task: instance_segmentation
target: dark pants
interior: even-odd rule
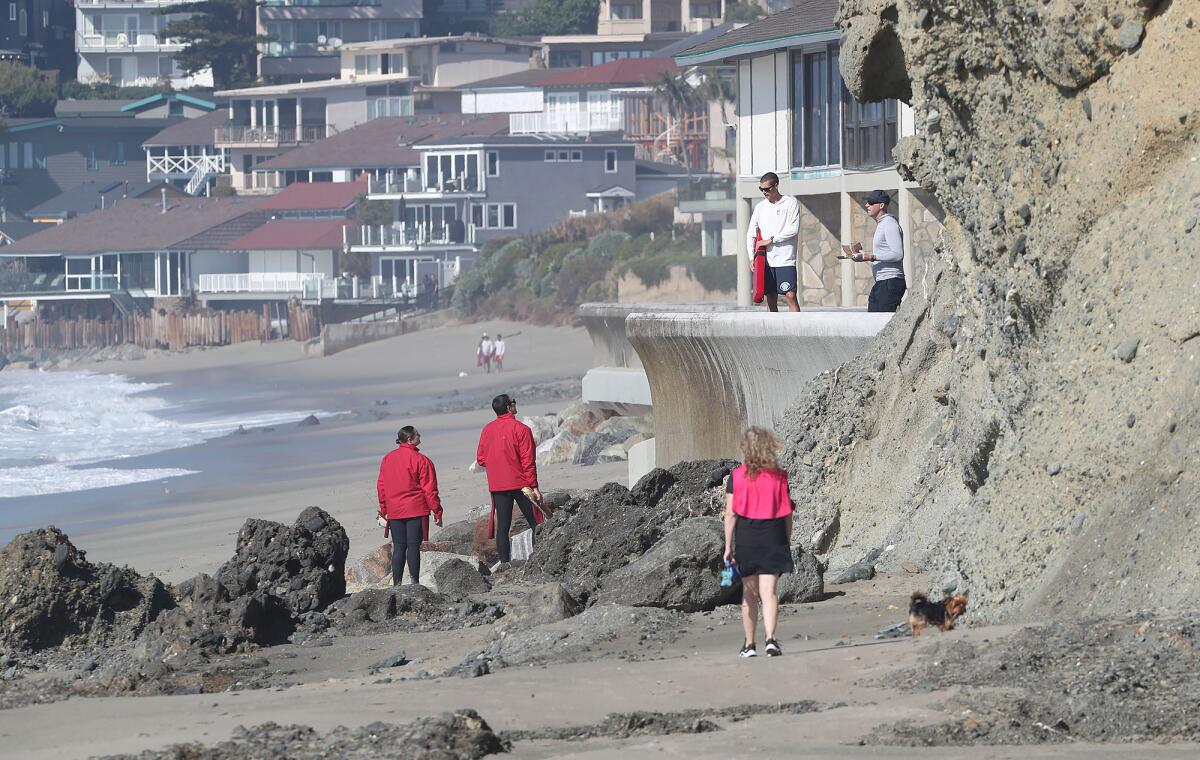
[[[906,291],[906,282],[902,277],[876,281],[869,295],[868,304],[868,312],[896,312]]]
[[[393,543],[392,568],[393,585],[400,585],[406,558],[411,582],[418,583],[420,570],[420,548],[423,536],[423,517],[390,520],[390,532]]]
[[[518,505],[530,528],[535,527],[534,508],[532,501],[519,490],[492,492],[492,497],[496,515],[495,538],[498,561],[509,562],[511,558],[511,548],[509,534],[511,527],[514,502]]]

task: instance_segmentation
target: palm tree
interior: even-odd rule
[[[669,118],[667,133],[669,142],[671,131],[678,126],[680,135],[678,155],[672,150],[673,155],[682,163],[690,181],[691,170],[690,161],[683,138],[682,118],[696,109],[698,104],[702,101],[697,92],[682,74],[664,71],[659,76],[653,89],[666,105]]]

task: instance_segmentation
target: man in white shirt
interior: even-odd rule
[[[769,172],[760,177],[759,188],[766,197],[756,205],[751,217],[747,234],[747,250],[754,267],[756,232],[760,235],[766,250],[765,292],[768,309],[773,312],[778,310],[778,295],[783,294],[790,310],[798,313],[796,247],[799,228],[799,203],[794,197],[782,195],[778,190],[779,178],[774,172]]]
[[[503,362],[506,349],[506,345],[501,334],[498,334],[494,343],[494,356],[498,371],[503,372]]]
[[[891,197],[883,190],[874,190],[864,198],[864,207],[868,216],[877,222],[871,252],[864,252],[861,243],[856,242],[850,247],[854,261],[867,261],[872,263],[875,282],[868,299],[868,312],[896,312],[906,291],[903,263],[904,252],[902,231],[896,218],[887,212]]]

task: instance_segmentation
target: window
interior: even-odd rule
[[[42,28],[49,28],[49,11],[42,11]]]
[[[384,22],[386,39],[410,38],[417,36],[417,27],[416,22],[404,20],[391,20]]]
[[[573,150],[570,154],[570,160],[573,162],[582,162],[582,150]]]
[[[21,143],[22,149],[22,161],[21,168],[33,168],[34,164],[34,148],[33,143],[27,142]]]
[[[475,204],[471,206],[470,215],[471,222],[474,226],[482,228],[483,226],[483,222],[484,208],[482,204]]]
[[[488,177],[495,177],[499,176],[499,157],[497,151],[488,151],[486,154],[486,173]]]
[[[840,105],[842,86],[838,65],[838,49],[835,44],[824,49],[796,54],[793,59],[793,113],[797,116],[793,120],[793,165],[805,167],[819,167],[840,164]]]
[[[617,152],[616,150],[605,150],[605,173],[615,173],[618,171]]]
[[[110,159],[110,165],[115,166],[122,166],[126,165],[125,143],[122,141],[117,141],[111,144]]]
[[[368,41],[375,41],[383,39],[383,23],[379,21],[368,21]]]
[[[10,3],[9,8],[9,21],[17,21],[17,3]]]
[[[552,150],[546,150],[544,153],[544,162],[556,162],[556,151]]]
[[[614,2],[610,7],[610,19],[615,20],[635,20],[643,18],[641,3],[618,3]]]
[[[890,166],[894,163],[891,152],[897,140],[897,116],[898,108],[896,100],[887,100],[881,103],[857,103],[847,90],[843,92],[843,126],[844,164],[847,169],[873,169]]]
[[[98,171],[99,167],[96,146],[94,143],[89,143],[86,147],[84,152],[85,164],[85,169],[88,171]]]
[[[33,143],[33,149],[34,167],[37,168],[43,169],[47,168],[47,151],[45,143],[39,143]]]
[[[355,73],[358,75],[373,75],[379,73],[379,55],[355,55]]]
[[[19,34],[22,36],[28,36],[28,17],[26,9],[19,9]]]
[[[604,51],[594,51],[591,53],[592,65],[598,65],[624,59],[649,57],[652,51],[646,50],[606,50]]]
[[[692,2],[690,8],[690,16],[693,18],[714,18],[719,15],[714,10],[713,4],[705,2]]]
[[[570,152],[566,150],[561,150],[557,152],[557,161],[562,162],[568,162],[570,159]]]
[[[181,117],[185,115],[183,102],[172,100],[169,104],[169,116],[174,117]]]
[[[579,51],[567,51],[563,50],[557,51],[552,50],[549,55],[549,61],[548,63],[550,68],[576,68],[582,66],[582,53]]]
[[[477,205],[472,212],[472,219],[482,218],[487,224],[476,226],[484,226],[491,229],[516,229],[516,209],[514,203],[484,203],[482,217],[476,216]]]

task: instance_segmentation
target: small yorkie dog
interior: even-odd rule
[[[947,631],[953,628],[953,620],[962,615],[966,608],[967,600],[963,595],[948,596],[939,602],[930,602],[927,596],[921,592],[914,592],[911,597],[908,619],[912,630],[912,636],[919,636],[924,627],[928,625],[936,626],[943,631]]]

